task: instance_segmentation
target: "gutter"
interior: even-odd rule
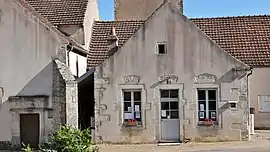
[[[253,74],[253,68],[251,68],[250,67],[249,72],[247,75],[247,89],[248,103],[249,110],[248,114],[249,112],[248,117],[248,127],[250,124],[250,120],[249,122],[250,118],[250,102],[251,104],[249,93],[249,76]]]

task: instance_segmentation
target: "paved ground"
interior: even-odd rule
[[[168,146],[146,145],[100,145],[100,152],[142,152],[140,151],[147,152],[270,152],[270,131],[256,131],[256,134],[252,137],[252,141],[246,142],[230,142],[208,143],[193,143],[181,144],[177,146]]]

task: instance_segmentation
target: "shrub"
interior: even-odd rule
[[[23,152],[33,152],[33,150],[28,143],[27,147],[23,142],[22,144],[24,148],[22,148]]]
[[[90,129],[86,129],[82,131],[79,129],[68,126],[62,126],[56,133],[52,135],[50,140],[42,145],[39,149],[40,149],[39,152],[48,152],[52,151],[65,152],[96,152],[100,149],[93,145],[91,137]],[[31,152],[33,151],[29,145],[21,150],[25,152]]]
[[[91,137],[90,129],[86,129],[82,131],[79,129],[68,126],[62,126],[56,133],[52,135],[51,140],[44,145],[46,145],[51,149],[58,150],[56,151],[63,152],[93,152],[93,147],[94,147],[92,142]]]

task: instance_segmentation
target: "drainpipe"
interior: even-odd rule
[[[255,134],[254,133],[254,113],[251,114],[250,111],[251,107],[250,106],[251,104],[249,92],[249,76],[253,74],[253,69],[251,68],[250,68],[249,72],[250,71],[247,75],[247,84],[248,92],[247,90],[248,97],[248,101],[249,113],[248,118],[249,122],[248,120],[248,125],[250,132],[251,135]],[[249,137],[250,139],[250,134]]]

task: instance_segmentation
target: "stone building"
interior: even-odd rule
[[[270,66],[269,51],[270,39],[269,35],[270,31],[270,15],[258,15],[256,16],[223,17],[213,18],[209,18],[191,19],[195,24],[217,44],[222,48],[233,56],[250,66],[253,70],[253,74],[249,78],[249,88],[250,106],[255,108],[255,128],[260,129],[270,129],[270,123],[269,119],[270,113],[270,85],[266,84],[270,75]],[[146,20],[164,0],[115,0],[115,20]],[[183,0],[168,0],[173,6],[177,8],[183,13]]]
[[[249,109],[248,86],[252,71],[251,65],[261,63],[251,55],[258,52],[250,47],[250,52],[245,52],[246,47],[235,37],[240,36],[244,39],[249,40],[246,36],[251,36],[250,32],[254,30],[260,31],[259,27],[269,21],[267,16],[242,17],[199,19],[189,19],[182,14],[182,6],[176,7],[175,1],[165,1],[151,13],[142,11],[142,13],[130,10],[125,6],[137,6],[134,1],[118,0],[116,4],[115,14],[117,21],[95,21],[93,28],[88,59],[88,66],[95,69],[94,75],[95,81],[95,136],[97,140],[116,143],[145,143],[168,142],[178,142],[187,140],[206,141],[249,140]],[[143,2],[138,7],[150,8],[150,3]],[[249,22],[253,24],[246,29]],[[254,38],[261,36],[253,34]],[[130,15],[131,21],[125,14]],[[254,23],[257,19],[260,23]],[[153,4],[158,1],[151,1]],[[262,34],[266,30],[261,30]],[[242,31],[243,35],[239,35]]]
[[[86,73],[87,69],[86,62],[87,50],[83,49],[90,44],[90,35],[84,33],[91,33],[92,25],[94,19],[98,19],[98,13],[96,0],[79,0],[67,1],[63,0],[57,1],[43,0],[45,1],[19,0],[5,0],[0,2],[0,43],[1,47],[0,58],[0,69],[1,67],[0,79],[0,149],[4,149],[21,146],[21,142],[28,143],[33,147],[37,147],[39,143],[46,141],[51,133],[57,129],[60,125],[67,124],[77,127],[82,124],[78,113],[83,113],[78,102],[79,86],[76,79]]]

